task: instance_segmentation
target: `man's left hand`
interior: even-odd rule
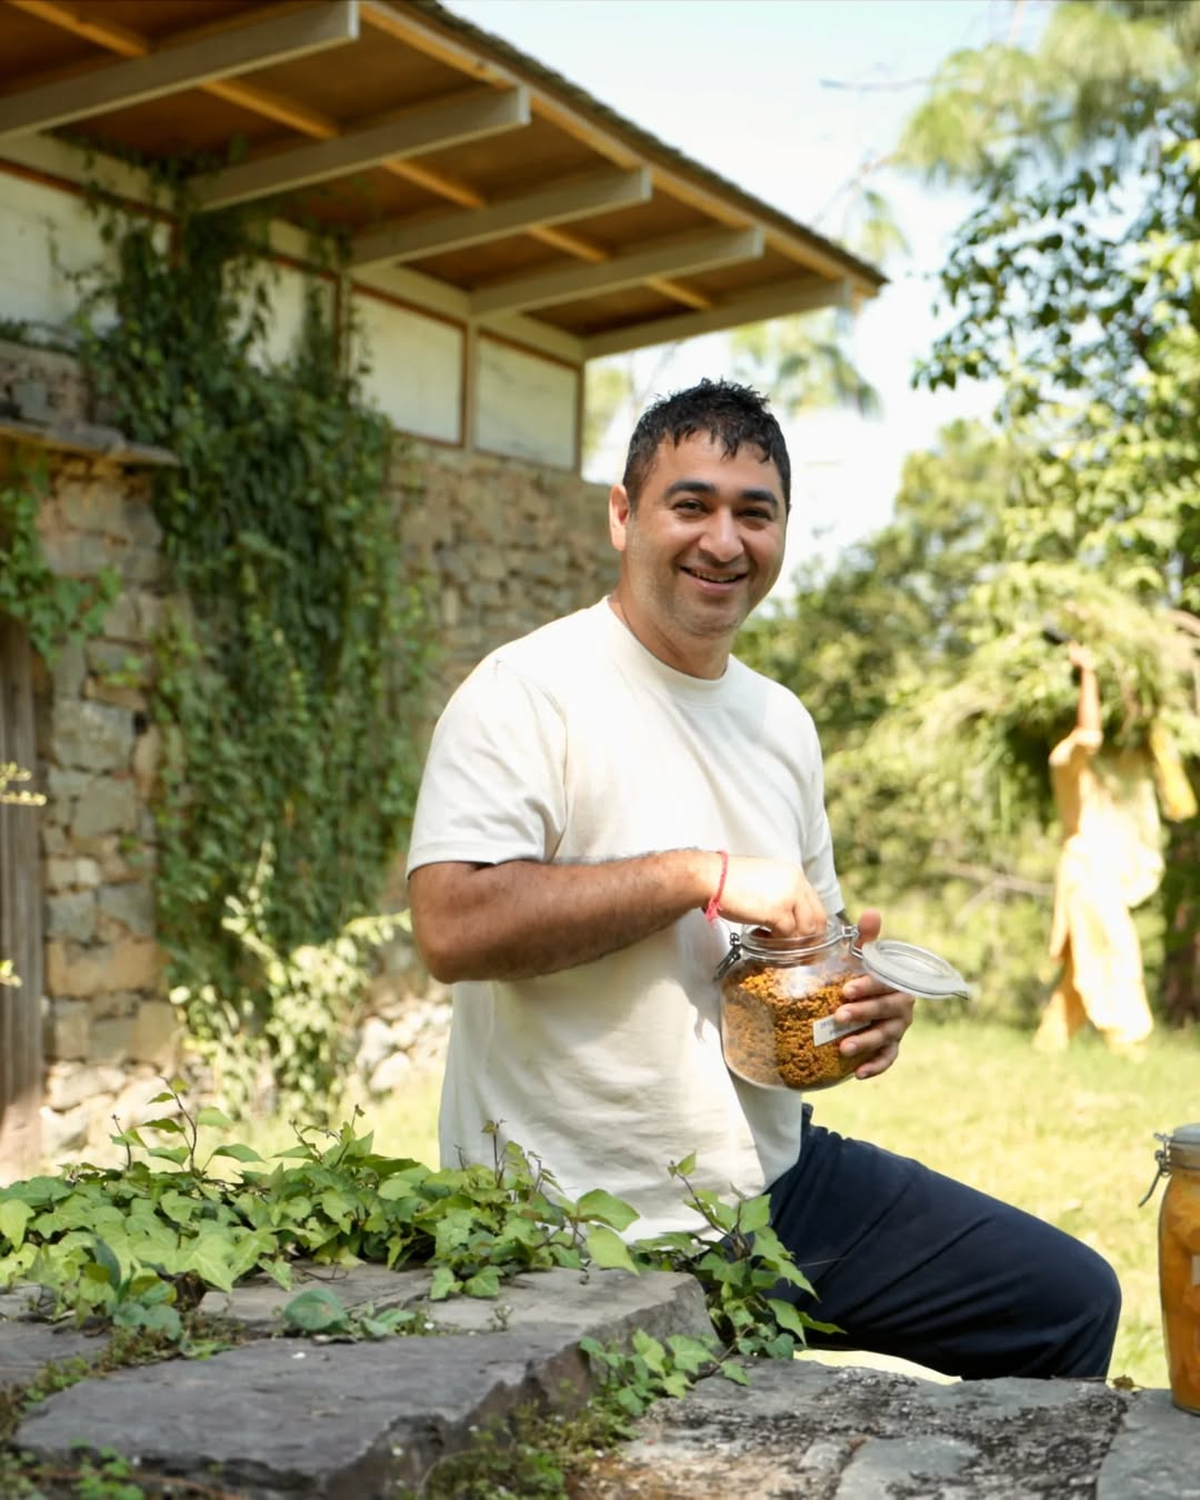
[[[855,1076],[862,1080],[884,1073],[897,1058],[901,1040],[913,1021],[914,997],[888,988],[883,982],[866,974],[847,982],[844,991],[845,1001],[835,1013],[833,1019],[839,1024],[870,1021],[871,1026],[842,1039],[839,1044],[841,1055],[863,1059],[855,1070]],[[878,938],[882,926],[880,912],[870,909],[863,912],[858,923],[861,944]]]

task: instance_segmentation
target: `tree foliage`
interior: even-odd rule
[[[1075,689],[1069,670],[1040,634],[1047,618],[1097,652],[1107,734],[1115,744],[1140,744],[1168,729],[1186,755],[1200,753],[1200,456],[1197,397],[1200,386],[1200,93],[1197,86],[1200,4],[1094,3],[1057,5],[1036,50],[991,46],[949,57],[910,123],[899,154],[928,179],[972,187],[978,205],[958,229],[941,275],[941,295],[954,318],[916,374],[929,390],[987,378],[1001,391],[993,429],[946,431],[938,451],[910,459],[892,525],[844,558],[829,576],[803,579],[795,606],[749,644],[757,660],[804,691],[827,732],[831,814],[851,879],[866,870],[893,890],[934,889],[933,924],[949,919],[962,871],[999,874],[1012,888],[1044,886],[1052,869],[1045,755],[1073,716]],[[1162,987],[1170,1016],[1200,1016],[1200,856],[1194,819],[1173,827],[1159,919],[1169,938]]]

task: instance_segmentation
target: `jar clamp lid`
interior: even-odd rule
[[[882,939],[863,944],[852,951],[861,954],[865,966],[871,974],[894,990],[928,999],[937,999],[955,996],[969,998],[969,986],[959,971],[945,959],[927,949],[897,940]]]
[[[1142,1207],[1152,1195],[1160,1179],[1176,1168],[1200,1172],[1200,1122],[1180,1126],[1170,1134],[1156,1133],[1155,1138],[1162,1143],[1155,1153],[1157,1172],[1148,1190],[1137,1206]]]
[[[839,925],[832,918],[826,933],[809,939],[776,940],[781,948],[795,952],[803,950],[818,951],[840,940],[848,942],[852,953],[861,960],[869,973],[892,989],[927,999],[939,999],[954,996],[969,997],[969,987],[962,974],[947,961],[930,950],[897,940],[878,940],[858,945],[859,929],[853,925]],[[771,945],[770,934],[765,929],[751,928],[731,934],[729,951],[716,972],[715,978],[720,979],[746,952],[762,957]]]

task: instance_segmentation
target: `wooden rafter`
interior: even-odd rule
[[[706,311],[668,316],[622,329],[586,336],[583,340],[584,359],[591,359],[652,345],[671,342],[780,317],[849,304],[853,294],[849,279],[837,283],[818,276],[806,276],[784,282],[727,300]]]
[[[403,14],[387,0],[361,0],[363,24],[405,43],[446,66],[453,67],[477,79],[510,86],[528,81],[502,65],[480,61],[467,45],[439,33],[434,26],[427,26],[422,18]],[[628,167],[645,159],[605,130],[590,123],[568,107],[534,89],[533,115],[608,158],[616,166]],[[650,167],[655,188],[733,228],[745,223],[745,217],[711,191],[692,183],[679,173],[660,166]],[[835,255],[792,235],[768,228],[768,245],[807,269],[839,281],[848,272]],[[708,301],[693,306],[712,306]]]
[[[233,79],[215,79],[198,85],[204,91],[317,140],[329,140],[340,136],[343,130],[337,121],[324,113],[256,85]],[[68,4],[65,0],[7,0],[8,4],[125,57],[147,57],[155,51],[148,38],[128,27],[97,20],[79,5]],[[470,184],[416,161],[393,160],[380,163],[382,169],[463,208],[485,208],[489,201]],[[610,259],[610,251],[562,227],[544,225],[531,227],[527,232],[534,238],[577,259],[596,265]],[[646,283],[671,299],[699,311],[711,307],[711,299],[695,290],[656,276]],[[475,70],[475,77],[488,76],[487,71]]]
[[[503,92],[486,87],[408,111],[394,119],[329,139],[268,153],[195,180],[195,195],[201,206],[216,208],[294,189],[409,156],[508,131],[530,123],[528,91],[520,88]]]
[[[518,312],[615,291],[644,282],[653,277],[692,273],[760,258],[765,243],[761,229],[755,229],[700,231],[656,243],[598,265],[574,267],[557,271],[545,271],[512,279],[482,289],[469,297],[473,316]]]
[[[591,174],[496,202],[484,208],[462,210],[417,223],[405,218],[390,226],[356,237],[351,246],[350,264],[357,267],[394,263],[482,244],[536,227],[646,202],[652,193],[648,173],[644,168],[630,171]]]
[[[357,0],[334,0],[333,4],[296,11],[183,42],[68,77],[32,84],[16,93],[0,97],[0,136],[46,130],[92,115],[195,88],[234,75],[350,42],[358,37]]]

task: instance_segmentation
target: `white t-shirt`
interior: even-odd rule
[[[436,862],[591,862],[692,846],[799,862],[830,913],[842,909],[824,800],[821,754],[811,717],[791,693],[732,659],[720,680],[697,679],[670,668],[645,649],[603,600],[491,653],[454,694],[436,727],[418,800],[407,870]],[[695,910],[657,934],[593,962],[543,977],[513,982],[465,982],[454,986],[453,1016],[439,1126],[442,1163],[492,1162],[493,1143],[482,1131],[488,1121],[542,1162],[572,1199],[600,1186],[633,1205],[641,1216],[628,1231],[630,1238],[702,1226],[667,1167],[695,1151],[694,1185],[726,1195],[759,1193],[796,1160],[800,1145],[801,1095],[756,1087],[732,1076],[722,1060],[716,969],[728,950],[729,928]]]

